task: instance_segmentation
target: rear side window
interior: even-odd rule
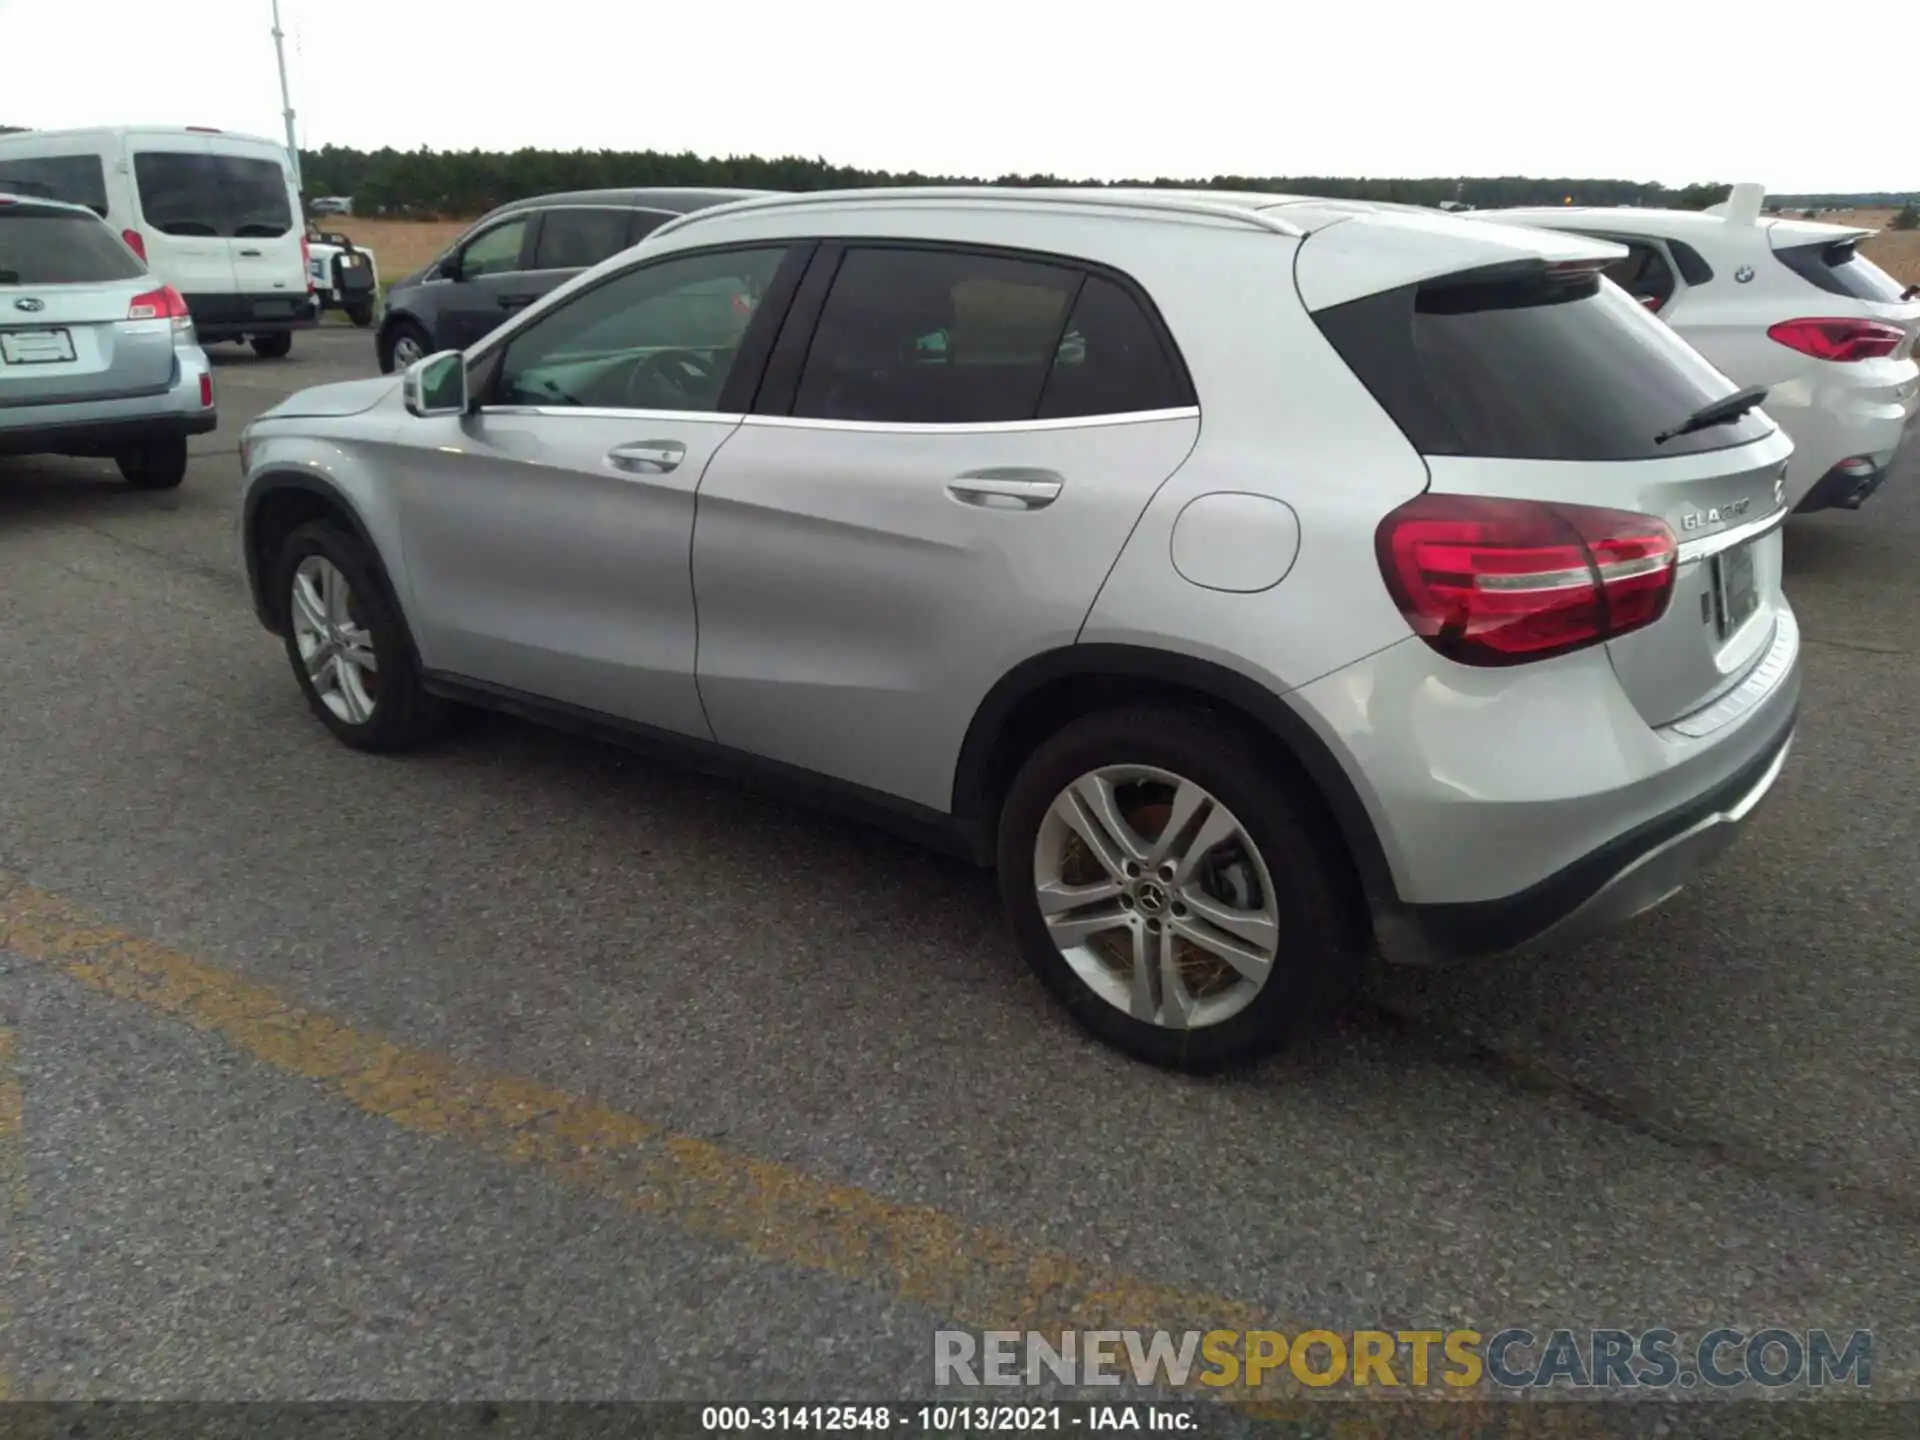
[[[629,212],[611,208],[555,208],[545,213],[536,243],[532,269],[586,269],[628,247]]]
[[[849,248],[834,279],[800,375],[792,414],[815,418],[906,424],[987,424],[1170,408],[1192,402],[1184,376],[1140,305],[1116,282],[1073,266],[988,253],[910,248]]]
[[[1654,438],[1738,388],[1624,293],[1589,274],[1568,275],[1536,265],[1469,273],[1377,294],[1320,312],[1313,317],[1331,344],[1422,454],[1528,460],[1617,461],[1662,458],[1746,444],[1772,431],[1758,411],[1657,445]]]
[[[14,193],[86,206],[104,218],[109,209],[102,161],[96,154],[0,159],[0,190]]]
[[[1775,250],[1776,258],[1799,276],[1827,293],[1877,303],[1899,303],[1905,287],[1872,261],[1858,253],[1857,242],[1851,240],[1835,244],[1822,242]]]
[[[1074,307],[1042,394],[1038,418],[1049,419],[1132,413],[1184,407],[1193,403],[1193,394],[1185,374],[1140,303],[1117,282],[1098,274],[1088,276]]]
[[[105,283],[139,278],[147,272],[138,260],[102,221],[74,213],[22,207],[0,208],[0,285],[45,285]]]
[[[1606,237],[1628,247],[1629,253],[1626,257],[1607,266],[1603,273],[1636,300],[1647,302],[1655,309],[1663,307],[1672,297],[1677,287],[1676,279],[1664,253],[1656,246],[1643,242]]]
[[[294,226],[285,168],[270,160],[203,152],[147,151],[134,155],[134,173],[145,223],[161,233],[183,237],[272,238],[287,234]]]

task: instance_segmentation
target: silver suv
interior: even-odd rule
[[[162,489],[180,485],[188,465],[187,437],[216,429],[217,417],[211,372],[183,297],[151,274],[143,261],[91,209],[43,199],[0,193],[0,454],[57,454],[114,458],[127,482],[139,488]]]
[[[348,745],[386,751],[423,741],[464,701],[592,726],[856,807],[997,869],[1014,936],[1039,975],[1090,1029],[1141,1058],[1201,1070],[1263,1053],[1351,985],[1370,947],[1411,963],[1495,951],[1632,915],[1665,899],[1726,846],[1782,768],[1799,699],[1798,630],[1780,588],[1781,477],[1792,447],[1754,402],[1598,273],[1620,249],[1591,239],[1334,202],[1127,191],[895,190],[764,198],[691,215],[565,285],[471,349],[424,357],[403,375],[304,391],[248,427],[240,539],[257,606],[320,720]]]

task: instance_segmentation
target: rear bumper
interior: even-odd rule
[[[205,354],[197,348],[175,351],[179,358],[178,380],[169,390],[154,396],[0,409],[0,455],[52,454],[82,456],[108,455],[144,444],[211,432],[218,426],[217,405],[200,405],[201,378],[209,373]]]
[[[1920,407],[1916,407],[1892,448],[1847,458],[1834,466],[1823,475],[1795,508],[1795,513],[1812,513],[1829,509],[1859,509],[1885,482],[1901,454],[1911,451],[1916,445],[1914,437],[1920,430]]]
[[[1367,883],[1376,940],[1384,958],[1402,964],[1433,964],[1520,949],[1550,934],[1566,939],[1617,922],[1665,898],[1700,872],[1733,838],[1779,770],[1775,765],[1794,731],[1801,681],[1799,625],[1781,599],[1765,648],[1702,707],[1659,727],[1649,726],[1622,686],[1609,655],[1601,647],[1494,674],[1456,666],[1411,639],[1292,693],[1294,707],[1308,713],[1362,802],[1388,873]]]
[[[296,294],[288,292],[234,294],[186,294],[186,300],[198,334],[203,341],[220,341],[313,328],[318,322],[320,304],[311,292],[303,291]]]
[[[211,432],[217,428],[217,411],[211,408],[190,414],[171,413],[81,424],[52,424],[21,428],[0,428],[0,454],[15,455],[47,454],[77,456],[103,456],[151,443]]]
[[[1384,957],[1397,963],[1435,964],[1522,949],[1540,941],[1571,943],[1615,927],[1663,903],[1701,875],[1731,847],[1784,768],[1797,722],[1797,708],[1780,721],[1761,753],[1712,790],[1671,813],[1611,841],[1529,889],[1497,901],[1404,907],[1381,935]]]

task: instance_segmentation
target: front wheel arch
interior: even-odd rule
[[[266,629],[283,636],[287,620],[281,598],[270,592],[273,567],[288,537],[302,525],[317,520],[335,521],[350,531],[374,558],[390,602],[400,617],[415,664],[420,663],[419,649],[404,607],[401,603],[382,551],[353,503],[331,483],[302,472],[290,471],[265,474],[248,493],[242,516],[243,547],[249,585],[256,612]]]

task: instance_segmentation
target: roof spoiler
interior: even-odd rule
[[[1732,186],[1726,201],[1707,208],[1706,213],[1722,217],[1728,224],[1750,226],[1756,224],[1762,212],[1767,192],[1764,185],[1752,181]]]

